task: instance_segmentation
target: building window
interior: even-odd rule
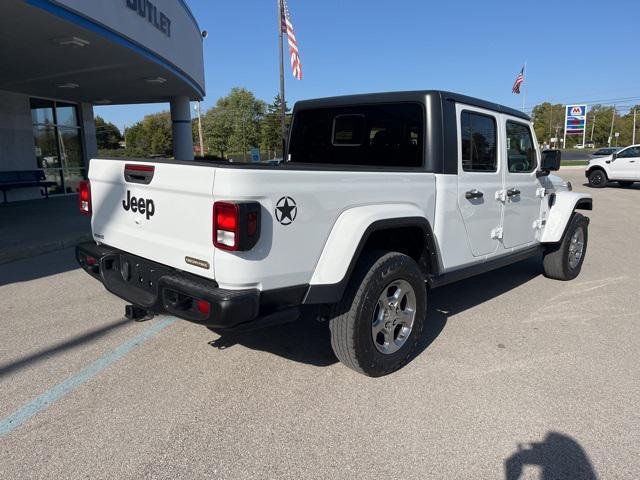
[[[75,105],[47,100],[37,99],[31,99],[31,111],[34,135],[34,142],[37,166],[43,170],[48,181],[55,181],[57,185],[50,190],[51,194],[62,193],[76,193],[79,181],[85,178],[86,174],[82,149],[82,132],[79,125],[77,109]]]
[[[472,172],[497,172],[497,152],[496,147],[497,143],[496,122],[495,118],[490,116],[468,111],[462,111],[461,116],[461,121],[462,165],[463,171]]]

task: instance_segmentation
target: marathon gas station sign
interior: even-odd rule
[[[586,117],[587,105],[568,105],[566,108],[566,116],[565,129],[566,135],[583,135],[586,127]]]
[[[583,135],[583,145],[586,132],[586,123],[587,105],[567,105],[566,107],[564,137],[565,139],[563,145],[566,149],[566,137],[568,136]]]

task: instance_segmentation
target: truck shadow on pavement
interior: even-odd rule
[[[609,189],[614,188],[612,189],[629,190],[640,190],[640,182],[637,182],[632,185],[626,186],[624,187],[620,185],[616,182],[615,181],[611,181],[607,183],[607,185],[603,188]],[[594,189],[590,186],[588,182],[587,183],[583,183],[582,186],[587,187],[591,189]]]
[[[515,453],[506,459],[504,463],[506,480],[520,480],[526,466],[537,466],[540,470],[540,476],[535,477],[544,480],[597,480],[597,476],[586,453],[577,441],[570,437],[561,433],[550,431],[542,441],[523,445],[519,444]]]
[[[5,264],[0,264],[0,286],[29,281],[51,276],[78,269],[80,268],[76,262],[73,248],[57,251]]]
[[[22,369],[47,360],[54,356],[96,341],[100,338],[109,334],[114,331],[131,323],[129,319],[123,318],[98,328],[89,331],[68,339],[44,349],[37,351],[29,355],[24,356],[5,364],[0,364],[0,378]]]
[[[426,323],[418,347],[411,360],[418,356],[430,346],[444,329],[449,318],[514,289],[542,274],[542,260],[538,256],[525,261],[430,291],[429,296]],[[331,365],[337,362],[331,347],[328,322],[319,322],[308,314],[292,323],[249,332],[239,333],[215,331],[220,337],[209,342],[212,347],[222,350],[238,345],[255,350],[267,352],[297,362],[322,367]]]

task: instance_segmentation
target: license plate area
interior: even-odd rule
[[[122,281],[128,284],[132,287],[140,289],[157,296],[157,287],[158,281],[162,276],[173,272],[168,268],[164,267],[157,264],[129,254],[121,254],[119,261],[119,268]]]

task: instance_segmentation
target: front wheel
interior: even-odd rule
[[[426,317],[426,287],[423,276],[416,262],[408,256],[400,253],[375,251],[368,253],[361,259],[341,302],[334,306],[329,325],[331,333],[331,343],[335,354],[342,363],[360,373],[374,377],[386,375],[399,369],[407,363],[416,349]]]
[[[594,188],[604,188],[607,184],[608,180],[605,172],[599,169],[596,169],[591,172],[588,177],[588,181],[590,186]]]
[[[578,213],[573,214],[562,241],[548,250],[544,255],[543,263],[545,276],[559,280],[571,280],[577,277],[580,272],[586,253],[588,238],[588,226],[589,222],[588,218]]]

